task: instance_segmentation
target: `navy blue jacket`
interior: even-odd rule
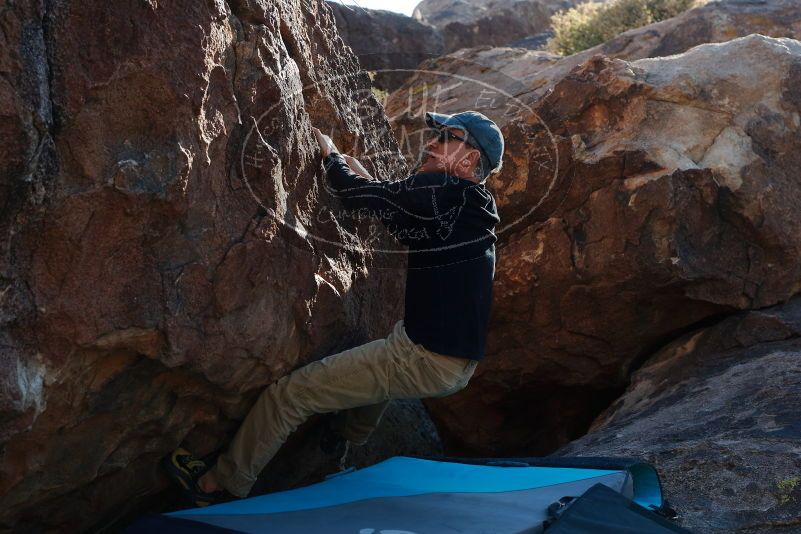
[[[494,198],[484,185],[443,173],[416,173],[401,181],[369,180],[353,172],[339,153],[333,153],[323,160],[331,185],[347,209],[367,209],[371,215],[380,219],[394,237],[409,248],[405,302],[404,326],[410,339],[431,351],[446,355],[478,360],[484,358],[492,298],[492,286],[495,270],[495,225],[500,222]]]

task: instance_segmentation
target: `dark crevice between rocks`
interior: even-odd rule
[[[709,328],[733,316],[746,313],[751,310],[728,310],[711,314],[703,319],[655,338],[644,347],[631,362],[626,373],[627,379],[626,383],[617,388],[612,388],[597,392],[592,398],[592,402],[587,404],[597,406],[597,410],[588,410],[578,423],[574,421],[570,429],[566,431],[568,440],[558,443],[554,443],[542,448],[538,454],[549,454],[569,443],[586,435],[590,429],[593,422],[599,416],[612,407],[619,398],[623,395],[630,384],[632,375],[660,350],[689,333]],[[581,395],[586,396],[587,392],[582,390]],[[564,395],[564,391],[559,393]]]
[[[669,332],[656,338],[646,345],[631,361],[628,367],[627,373],[628,379],[652,357],[660,350],[675,341],[692,332],[705,329],[713,326],[733,316],[744,313],[744,310],[729,310],[727,311],[721,311],[710,315],[700,320],[678,329]],[[608,408],[607,405],[600,413]]]
[[[240,26],[242,22],[244,22],[255,25],[267,25],[268,23],[263,14],[256,11],[250,7],[250,2],[247,0],[229,0],[227,4],[231,13],[240,21]]]
[[[649,341],[641,349],[631,361],[626,372],[627,380],[619,389],[607,391],[605,395],[596,396],[594,403],[605,397],[605,401],[596,403],[597,408],[592,416],[585,422],[584,431],[569,437],[574,440],[585,435],[593,420],[612,406],[619,396],[623,394],[629,385],[633,374],[644,365],[659,351],[688,334],[712,327],[732,317],[749,313],[756,309],[735,309],[730,307],[707,303],[711,313],[699,320],[677,329],[668,332]]]
[[[9,184],[4,185],[5,190],[0,195],[0,228],[13,225],[13,220],[30,199],[35,204],[40,204],[45,198],[45,185],[57,169],[53,139],[55,132],[52,107],[52,72],[48,42],[47,11],[45,7],[38,27],[23,29],[23,43],[19,43],[20,57],[27,75],[20,80],[8,80],[10,86],[22,91],[27,104],[31,106],[31,125],[36,131],[38,137],[30,157],[18,168],[9,173],[12,177]]]
[[[54,71],[54,55],[51,44],[52,40],[52,27],[55,11],[54,6],[59,0],[45,0],[43,4],[44,9],[41,23],[42,25],[44,52],[44,59],[47,72],[48,104],[50,108],[51,122],[49,126],[49,132],[53,142],[62,129],[66,121],[63,110],[56,104],[53,92],[55,74]]]
[[[236,9],[236,2],[229,2],[228,7],[232,27],[236,33],[236,37],[232,45],[232,73],[230,79],[230,89],[233,96],[237,111],[237,124],[233,125],[226,148],[225,167],[228,171],[226,178],[226,185],[230,192],[244,191],[247,187],[242,176],[241,160],[240,160],[243,144],[249,129],[256,126],[254,117],[250,117],[254,124],[243,122],[243,111],[238,102],[248,102],[247,94],[238,94],[238,76],[240,65],[239,45],[247,40],[245,26]],[[262,218],[269,214],[264,207],[257,205],[254,212],[253,219],[259,224]],[[239,183],[234,183],[237,178]]]
[[[39,142],[26,170],[26,175],[23,179],[27,184],[24,201],[31,201],[33,205],[42,207],[48,203],[48,186],[52,185],[59,170],[55,139],[64,122],[61,110],[55,105],[53,93],[54,77],[54,63],[51,43],[52,1],[44,1],[40,29],[37,33],[37,58],[25,57],[31,63],[27,67],[29,72],[36,77],[33,83],[46,85],[38,95],[43,101],[37,101],[33,122],[39,134]]]
[[[480,432],[497,432],[489,445],[466,442],[463,429],[452,432],[452,425],[445,424],[445,418],[437,410],[429,411],[440,435],[446,455],[460,457],[516,457],[545,456],[551,454],[566,444],[585,435],[595,419],[607,406],[611,406],[625,391],[625,386],[596,389],[584,386],[562,386],[544,383],[540,383],[511,392],[506,392],[503,407],[495,414],[503,420],[497,428],[488,426]],[[468,387],[480,388],[489,398],[497,392],[491,383],[476,383]],[[597,411],[589,410],[589,406],[603,407]],[[429,399],[426,404],[437,403],[437,399]]]
[[[285,21],[281,19],[279,26],[279,34],[286,50],[289,58],[295,61],[299,56],[296,46],[297,45],[293,36],[291,30]]]
[[[0,290],[5,298],[3,309],[0,313],[0,334],[9,357],[23,361],[36,352],[38,331],[35,327],[38,311],[35,302],[35,294],[24,276],[24,268],[19,265],[26,260],[18,257],[19,228],[26,218],[36,216],[36,209],[47,203],[47,185],[52,182],[58,171],[58,163],[53,137],[55,133],[52,110],[52,71],[48,46],[47,8],[39,13],[35,6],[27,6],[23,3],[6,7],[3,11],[32,10],[42,17],[32,25],[23,28],[22,39],[17,48],[25,73],[18,79],[6,79],[23,101],[22,106],[30,106],[30,123],[23,126],[28,130],[27,141],[19,166],[12,167],[4,177],[5,183],[0,186]],[[28,14],[16,12],[22,20]],[[36,224],[29,219],[27,224]]]

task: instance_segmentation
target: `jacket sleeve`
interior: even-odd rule
[[[384,180],[370,180],[352,172],[340,153],[332,153],[323,161],[334,195],[341,199],[345,208],[349,210],[366,209],[369,215],[380,219],[394,237],[405,244],[409,244],[404,237],[415,234],[421,238],[429,235],[437,219],[432,200],[432,190],[428,188],[418,188],[410,187],[409,179],[392,182]]]

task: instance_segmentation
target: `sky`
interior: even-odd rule
[[[370,9],[381,9],[400,13],[411,16],[415,6],[418,4],[420,0],[334,0],[347,5],[358,6]]]

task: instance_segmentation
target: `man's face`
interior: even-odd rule
[[[421,157],[421,163],[416,172],[443,172],[465,178],[472,178],[474,170],[480,159],[480,154],[478,150],[456,139],[448,138],[443,139],[435,132],[424,146]],[[462,129],[452,128],[446,128],[449,132],[461,138],[465,138],[466,133]]]

